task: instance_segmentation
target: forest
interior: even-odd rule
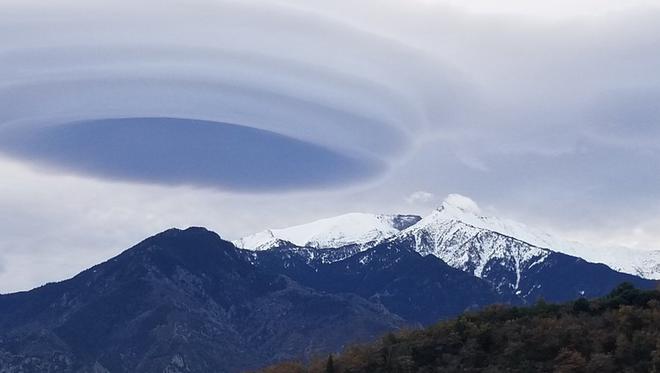
[[[531,307],[519,307],[503,305],[493,305],[479,311],[466,313],[454,319],[442,321],[427,328],[402,330],[385,335],[376,343],[350,346],[337,355],[321,356],[306,362],[285,362],[265,368],[261,372],[274,373],[425,372],[599,372],[660,372],[660,290],[642,291],[624,282],[605,297],[589,300],[582,298],[563,304],[552,304],[539,300]]]

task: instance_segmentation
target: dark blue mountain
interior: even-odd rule
[[[255,265],[271,273],[282,273],[300,283],[320,291],[335,293],[353,293],[382,305],[390,311],[415,324],[427,324],[493,303],[522,303],[516,296],[498,294],[491,284],[464,272],[450,267],[440,259],[432,256],[423,257],[409,246],[388,244],[382,244],[338,261],[328,261],[327,258],[340,257],[327,254],[335,250],[322,249],[298,248],[292,245],[255,253]],[[343,255],[352,248],[338,249]]]
[[[543,262],[526,270],[521,277],[518,291],[529,302],[539,299],[543,299],[547,301],[558,302],[573,300],[580,297],[593,298],[604,296],[619,284],[626,282],[632,284],[639,289],[654,289],[659,281],[645,279],[628,274],[615,271],[603,264],[590,263],[580,258],[554,252],[546,257]]]
[[[269,362],[298,357],[301,350],[308,355],[338,350],[352,339],[368,341],[385,332],[406,325],[405,321],[379,305],[353,294],[335,294],[322,292],[300,285],[286,276],[259,271],[230,243],[222,240],[214,233],[198,228],[184,230],[169,230],[146,240],[112,259],[83,272],[70,280],[41,287],[28,292],[0,296],[0,370],[8,372],[227,372],[259,367]]]

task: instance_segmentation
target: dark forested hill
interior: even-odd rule
[[[275,373],[422,372],[589,372],[597,373],[632,372],[660,372],[660,291],[641,291],[628,284],[622,284],[605,297],[593,300],[582,299],[559,305],[541,302],[529,307],[492,306],[478,312],[468,313],[452,320],[441,322],[425,329],[386,334],[379,342],[367,345],[355,345],[344,350],[340,355],[320,358],[307,365],[293,362],[284,363],[264,369],[264,373]]]

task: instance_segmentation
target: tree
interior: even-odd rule
[[[326,365],[326,370],[325,368],[326,373],[335,373],[335,369],[334,365],[333,356],[331,355],[329,355]]]
[[[587,363],[586,359],[578,352],[576,351],[566,349],[562,349],[559,354],[555,360],[556,363],[555,370],[556,373],[580,373],[586,371]]]
[[[342,354],[315,360],[304,373],[343,372],[359,373],[374,372],[407,373],[412,372],[521,372],[552,371],[560,373],[621,373],[643,372],[660,373],[660,291],[639,291],[623,283],[610,296],[594,300],[578,300],[560,305],[540,301],[531,308],[516,308],[504,306],[490,307],[482,311],[469,313],[456,319],[444,321],[429,328],[405,333],[393,332],[383,337],[379,342],[369,345],[356,345],[347,347]],[[300,373],[295,366],[288,371]]]
[[[587,366],[587,371],[590,373],[613,373],[618,372],[613,358],[611,355],[601,353],[597,353],[592,355],[590,360]]]
[[[584,312],[590,312],[590,305],[589,301],[584,298],[580,298],[574,302],[573,305],[573,312],[577,313]]]

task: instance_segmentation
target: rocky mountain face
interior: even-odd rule
[[[271,273],[281,273],[298,282],[319,291],[344,294],[351,293],[382,305],[391,312],[400,316],[412,325],[429,324],[470,309],[477,309],[487,304],[500,303],[520,303],[519,297],[498,293],[488,282],[451,267],[438,258],[431,256],[424,257],[406,245],[383,243],[367,250],[359,252],[337,261],[329,261],[322,255],[336,250],[319,250],[318,255],[309,255],[311,250],[288,247],[259,252],[254,258],[254,262],[257,267]]]
[[[280,240],[261,243],[260,250],[290,246],[290,251],[307,258],[309,262],[334,262],[386,242],[391,246],[407,247],[425,256],[433,256],[440,259],[452,267],[487,281],[502,295],[512,295],[526,302],[532,302],[540,297],[559,301],[581,296],[590,297],[602,295],[618,283],[624,281],[636,282],[636,276],[652,279],[660,277],[660,251],[647,251],[627,249],[589,249],[583,245],[562,240],[518,222],[484,215],[477,204],[468,198],[458,195],[450,195],[440,207],[427,216],[402,229],[394,231],[381,230],[378,239],[368,242],[361,241],[352,242],[351,237],[361,236],[355,231],[359,224],[353,224],[348,217],[323,219],[327,224],[312,223],[296,227],[300,235],[316,237],[317,242],[330,242],[325,237],[332,236],[336,242],[346,243],[340,247],[327,246],[297,247],[290,242]],[[342,234],[345,229],[351,234]],[[331,232],[325,229],[331,225]]]
[[[492,284],[499,293],[515,295],[521,298],[523,302],[529,303],[541,298],[554,301],[562,301],[574,299],[581,296],[588,297],[603,296],[620,282],[631,282],[643,287],[651,281],[645,281],[635,276],[615,271],[602,264],[591,263],[582,259],[532,245],[514,237],[481,227],[470,220],[479,219],[467,208],[446,203],[416,224],[392,237],[387,241],[394,245],[409,246],[422,255],[437,257],[452,267],[471,274]]]
[[[651,279],[660,279],[660,250],[645,250],[622,247],[591,247],[580,243],[564,240],[537,229],[515,221],[492,216],[485,215],[476,203],[468,198],[458,195],[450,195],[441,206],[410,229],[416,231],[423,229],[433,231],[453,228],[459,231],[473,231],[466,233],[471,234],[475,232],[491,232],[516,239],[538,248],[542,248],[584,259],[589,262],[604,264],[617,271]]]
[[[234,241],[240,247],[252,250],[266,250],[281,245],[281,241],[287,241],[297,246],[324,249],[333,249],[343,247],[365,250],[387,240],[414,238],[416,250],[423,255],[434,255],[456,268],[468,271],[478,276],[484,268],[485,262],[496,257],[512,261],[512,265],[524,265],[532,258],[539,259],[551,252],[561,253],[595,263],[602,263],[617,271],[649,279],[660,279],[660,250],[643,250],[620,247],[599,248],[560,239],[537,229],[515,221],[485,215],[476,203],[467,197],[453,194],[448,196],[441,206],[422,219],[414,215],[395,215],[349,214],[288,228],[268,230]],[[507,251],[506,239],[514,239],[520,242],[520,252]],[[468,253],[464,244],[469,242],[472,250]],[[396,225],[396,221],[405,223]],[[482,244],[476,244],[480,239]],[[516,251],[514,247],[508,249]]]

